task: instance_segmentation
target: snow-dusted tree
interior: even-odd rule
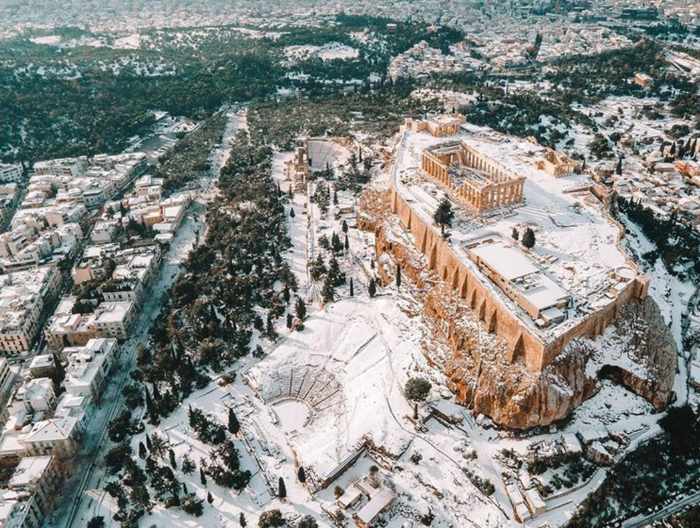
[[[439,204],[433,216],[435,223],[440,226],[442,235],[446,234],[445,233],[445,228],[452,226],[452,221],[454,217],[454,213],[451,202],[445,197]]]
[[[287,495],[286,486],[283,477],[279,477],[278,482],[278,491],[277,495],[279,499],[285,499]]]
[[[298,296],[296,303],[295,310],[297,318],[301,321],[304,321],[306,317],[306,306],[302,298]]]
[[[184,475],[188,475],[193,473],[196,467],[193,461],[187,453],[183,457],[181,469]]]
[[[228,429],[230,433],[235,435],[239,432],[240,428],[240,424],[232,408],[229,408],[228,413]]]
[[[325,278],[321,293],[322,299],[324,303],[329,303],[334,301],[335,297],[335,289],[332,278],[329,273]]]
[[[525,248],[530,249],[534,246],[536,241],[534,232],[531,228],[527,227],[523,233],[521,243]]]
[[[416,377],[411,377],[406,383],[404,392],[408,399],[414,401],[424,401],[430,392],[431,386],[430,382],[424,378]]]
[[[372,278],[369,283],[368,290],[368,291],[370,298],[373,298],[376,294],[376,284],[374,279]]]

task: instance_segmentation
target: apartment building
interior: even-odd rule
[[[54,266],[45,266],[29,270],[0,275],[0,352],[11,355],[25,352],[30,349],[39,331],[40,318],[44,307],[49,300],[57,295],[60,285],[60,274]]]
[[[67,393],[74,396],[83,397],[89,396],[93,402],[98,400],[107,375],[111,369],[117,356],[118,346],[116,339],[99,338],[90,340],[84,347],[68,347],[63,349],[63,355],[67,358],[68,362],[64,384]]]
[[[24,457],[12,468],[10,479],[0,484],[0,526],[11,528],[37,528],[41,525],[57,494],[58,487],[63,480],[63,476],[60,463],[55,457],[49,456]]]
[[[92,312],[84,313],[72,313],[77,300],[76,296],[68,296],[62,300],[47,325],[45,333],[48,346],[53,350],[60,350],[68,346],[85,346],[92,339],[101,337],[118,339],[123,340],[127,338],[129,329],[137,314],[136,305],[133,301],[119,302],[106,301],[96,306]]]

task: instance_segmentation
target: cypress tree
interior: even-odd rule
[[[240,428],[240,424],[232,408],[229,408],[228,413],[228,429],[230,433],[235,435],[239,432]]]
[[[401,284],[401,270],[400,266],[397,265],[396,276],[396,282],[397,288],[400,288]]]
[[[290,208],[290,212],[289,214],[290,218],[294,218],[295,216],[295,212],[293,208]]]
[[[139,448],[138,446],[139,452],[139,456],[141,459],[145,459],[146,458],[148,453],[147,452],[146,446],[142,443],[144,442],[139,442]]]
[[[210,504],[212,504],[214,499],[210,492],[208,492],[207,495],[207,502]]]
[[[368,290],[370,298],[374,297],[376,293],[376,286],[374,278],[370,279]]]
[[[333,283],[333,279],[329,273],[325,278],[321,293],[322,297],[324,303],[329,303],[334,301],[335,295],[335,289]]]
[[[348,230],[348,226],[346,220],[343,220],[342,223],[342,231],[347,234]]]
[[[346,253],[349,249],[349,239],[347,233],[345,236],[344,247],[346,251]]]
[[[291,329],[293,324],[293,317],[291,313],[288,313],[287,315],[286,324],[288,329]]]
[[[299,482],[304,483],[305,483],[306,479],[305,471],[303,466],[300,466],[298,470],[298,474],[297,474]]]
[[[304,301],[299,297],[298,296],[295,308],[298,319],[302,321],[305,319],[306,315],[306,307]]]
[[[246,528],[247,524],[246,518],[243,512],[241,512],[239,516],[239,523],[242,528]]]
[[[278,498],[282,500],[283,500],[287,497],[286,486],[283,477],[279,477],[278,484]]]
[[[171,449],[169,449],[169,458],[170,464],[173,469],[177,469],[177,465],[174,451]]]
[[[152,446],[150,438],[148,434],[145,435],[146,445],[147,447],[149,452],[152,451]]]
[[[201,484],[206,486],[207,482],[206,476],[203,468],[200,465],[200,480]]]
[[[353,297],[354,295],[354,285],[352,277],[350,280],[350,297]]]

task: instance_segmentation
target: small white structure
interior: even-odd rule
[[[373,522],[385,511],[391,506],[396,497],[395,493],[386,487],[382,487],[374,493],[367,504],[357,512],[355,517],[356,525],[360,528],[371,528]]]

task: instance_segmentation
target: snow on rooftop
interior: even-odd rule
[[[538,268],[534,266],[530,260],[520,251],[511,247],[500,244],[483,244],[470,251],[487,263],[491,268],[508,281],[534,273],[538,273]]]

